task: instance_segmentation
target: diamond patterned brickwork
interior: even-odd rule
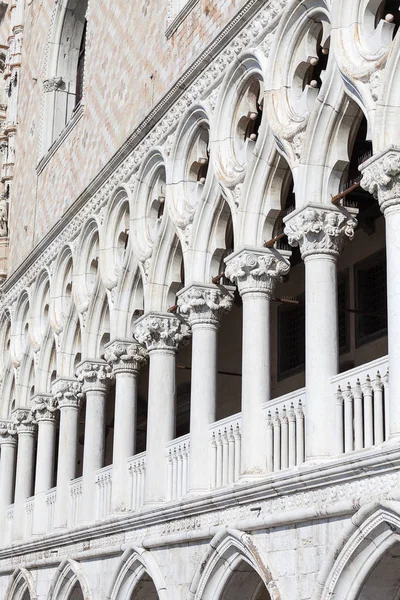
[[[46,77],[45,58],[54,0],[43,0],[26,6],[24,43],[18,113],[19,121],[14,185],[10,215],[11,234],[9,268],[11,273],[16,268],[107,163],[137,126],[197,57],[209,44],[238,10],[245,4],[245,0],[226,0],[217,6],[210,0],[201,0],[168,41],[165,35],[167,24],[167,0],[143,0],[131,2],[120,0],[110,3],[103,0],[92,0],[89,5],[84,97],[85,109],[83,117],[79,120],[40,174],[35,173],[39,158],[39,140],[41,123],[42,83]]]

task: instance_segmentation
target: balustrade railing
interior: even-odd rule
[[[34,507],[35,502],[35,498],[36,497],[32,496],[25,501],[25,538],[28,539],[32,536],[33,529]]]
[[[180,498],[186,494],[188,490],[189,467],[190,455],[190,450],[189,433],[168,443],[166,447],[167,471],[167,500],[174,500]]]
[[[145,475],[146,469],[146,453],[143,452],[128,459],[128,471],[130,484],[129,487],[129,498],[128,507],[130,511],[138,510],[143,506],[144,498]]]
[[[107,466],[95,472],[96,504],[96,520],[102,520],[111,514],[112,479],[112,466]]]
[[[69,516],[68,521],[71,527],[73,527],[79,523],[81,513],[82,497],[82,477],[78,477],[80,478],[75,479],[70,482],[69,507]]]
[[[211,438],[211,488],[215,488],[230,484],[238,480],[240,476],[241,435],[241,434],[241,413],[228,417],[210,425],[209,429]]]
[[[332,391],[336,407],[336,449],[338,454],[370,448],[381,443],[387,439],[389,429],[388,424],[389,413],[388,406],[389,397],[388,388],[389,375],[388,370],[388,358],[386,356],[331,378]]]
[[[293,467],[298,466],[304,462],[305,456],[305,390],[304,388],[275,399],[265,404],[264,409],[266,417],[267,461],[267,472],[274,472]]]
[[[51,489],[46,492],[46,532],[49,533],[54,530],[54,524],[55,508],[57,496],[57,487]]]

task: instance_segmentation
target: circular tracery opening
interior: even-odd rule
[[[159,234],[164,214],[165,207],[166,181],[166,174],[164,166],[160,166],[155,175],[153,180],[153,184],[150,186],[149,195],[149,203],[150,207],[148,225],[148,231],[150,239],[154,242],[157,238]]]
[[[248,153],[253,151],[255,143],[257,140],[262,120],[263,108],[263,86],[261,81],[256,78],[251,78],[244,86],[237,105],[235,119],[236,126],[234,150],[236,160],[240,163],[246,162],[248,157]]]
[[[190,147],[187,160],[188,168],[188,176],[187,176],[190,195],[193,197],[192,203],[195,204],[206,182],[209,165],[209,130],[205,126],[201,126],[195,136]]]
[[[381,20],[386,22],[390,24],[394,23],[393,36],[396,35],[400,22],[400,4],[398,0],[383,0],[379,5],[376,11],[375,15],[374,24],[375,28],[377,28]]]
[[[305,35],[296,53],[297,65],[294,70],[293,83],[293,96],[301,113],[309,110],[317,95],[323,83],[324,74],[326,70],[328,61],[329,54],[330,38],[324,34],[324,24],[320,21],[314,22]]]

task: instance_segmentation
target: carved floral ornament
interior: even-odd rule
[[[361,186],[378,200],[380,207],[383,212],[390,207],[400,203],[400,147],[390,147],[379,154],[374,156],[359,167],[362,174]]]
[[[187,341],[190,335],[190,328],[183,318],[178,316],[159,313],[149,313],[136,321],[134,329],[134,336],[139,343],[144,345],[149,352],[155,350],[161,350],[176,351],[180,345]]]
[[[75,408],[79,408],[84,395],[82,391],[82,383],[73,379],[59,379],[54,382],[52,389],[53,395],[57,402],[60,409],[67,407]]]
[[[202,285],[193,285],[181,291],[178,296],[178,305],[180,313],[188,316],[188,320],[191,326],[198,324],[208,324],[218,325],[222,315],[231,309],[233,302],[233,292],[230,288]]]
[[[110,364],[113,369],[114,373],[123,372],[138,372],[147,361],[147,353],[145,349],[137,343],[131,341],[117,340],[110,343],[106,346],[106,351],[104,357],[106,361]]]
[[[16,430],[15,425],[12,421],[2,420],[0,422],[0,444],[9,442],[10,443],[16,443]]]
[[[241,295],[248,293],[263,293],[270,297],[273,295],[276,283],[282,280],[282,277],[288,274],[290,269],[290,261],[289,263],[290,252],[272,249],[271,250],[254,248],[248,249],[245,248],[230,255],[226,260],[225,276],[238,285]]]
[[[113,377],[111,367],[106,362],[100,361],[86,361],[77,366],[77,373],[78,381],[83,383],[83,391],[87,391],[91,389],[98,389],[105,390]]]
[[[18,434],[23,433],[34,433],[36,429],[36,422],[32,413],[31,409],[16,409],[12,414],[12,419]]]
[[[56,413],[58,410],[58,403],[57,399],[50,395],[36,395],[32,400],[32,413],[34,417],[37,422],[42,421],[54,421],[56,418]]]
[[[354,236],[354,231],[357,225],[357,221],[353,214],[344,209],[342,213],[336,210],[310,206],[310,205],[293,213],[285,219],[285,233],[291,246],[300,248],[303,259],[313,254],[325,254],[337,257],[340,253],[347,240],[352,240]]]

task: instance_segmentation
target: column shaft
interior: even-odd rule
[[[82,516],[84,521],[92,521],[94,517],[95,477],[95,471],[103,467],[104,463],[105,441],[106,392],[102,390],[86,390],[86,410],[85,433],[83,463],[82,484]]]
[[[15,470],[16,448],[16,441],[1,443],[0,474],[0,506],[2,511],[13,502]]]
[[[210,461],[205,458],[209,449],[209,437],[208,426],[216,420],[217,382],[217,326],[212,324],[192,324],[192,367],[191,390],[190,439],[190,458],[189,491],[207,491],[210,486],[210,476],[209,469]]]
[[[136,443],[137,401],[137,374],[129,372],[118,372],[116,375],[116,390],[113,447],[113,474],[112,497],[112,507],[113,511],[124,511],[127,507],[127,494],[128,490],[127,481],[127,459],[134,455]]]
[[[400,346],[399,342],[400,336],[400,207],[396,205],[385,211],[386,233],[387,275],[388,330],[389,385],[389,422],[390,426],[389,437],[391,438],[400,436],[400,403],[398,400],[400,388]]]
[[[157,503],[165,500],[166,484],[166,443],[172,440],[175,435],[176,397],[175,366],[175,351],[164,349],[159,350],[150,350],[149,355],[150,359],[148,405],[146,464],[145,499],[147,503]]]
[[[338,373],[338,322],[336,257],[322,254],[314,254],[305,258],[306,280],[305,284],[306,288],[305,300],[306,304],[306,377],[307,401],[306,439],[306,459],[316,459],[322,457],[327,457],[335,453],[334,429],[335,417],[335,407],[330,384],[330,378]]]
[[[16,473],[15,496],[15,504],[22,502],[27,498],[31,496],[33,491],[33,478],[35,462],[35,438],[34,433],[28,432],[24,432],[18,431],[18,441],[17,462]]]
[[[242,474],[247,475],[253,475],[263,472],[266,467],[266,426],[262,408],[263,403],[270,399],[270,319],[269,314],[270,303],[268,295],[264,293],[245,293],[242,295],[243,301],[242,392]]]
[[[37,455],[36,464],[35,487],[35,494],[47,491],[53,486],[54,463],[55,457],[55,446],[56,424],[54,419],[52,420],[43,420],[38,422],[38,434]]]

